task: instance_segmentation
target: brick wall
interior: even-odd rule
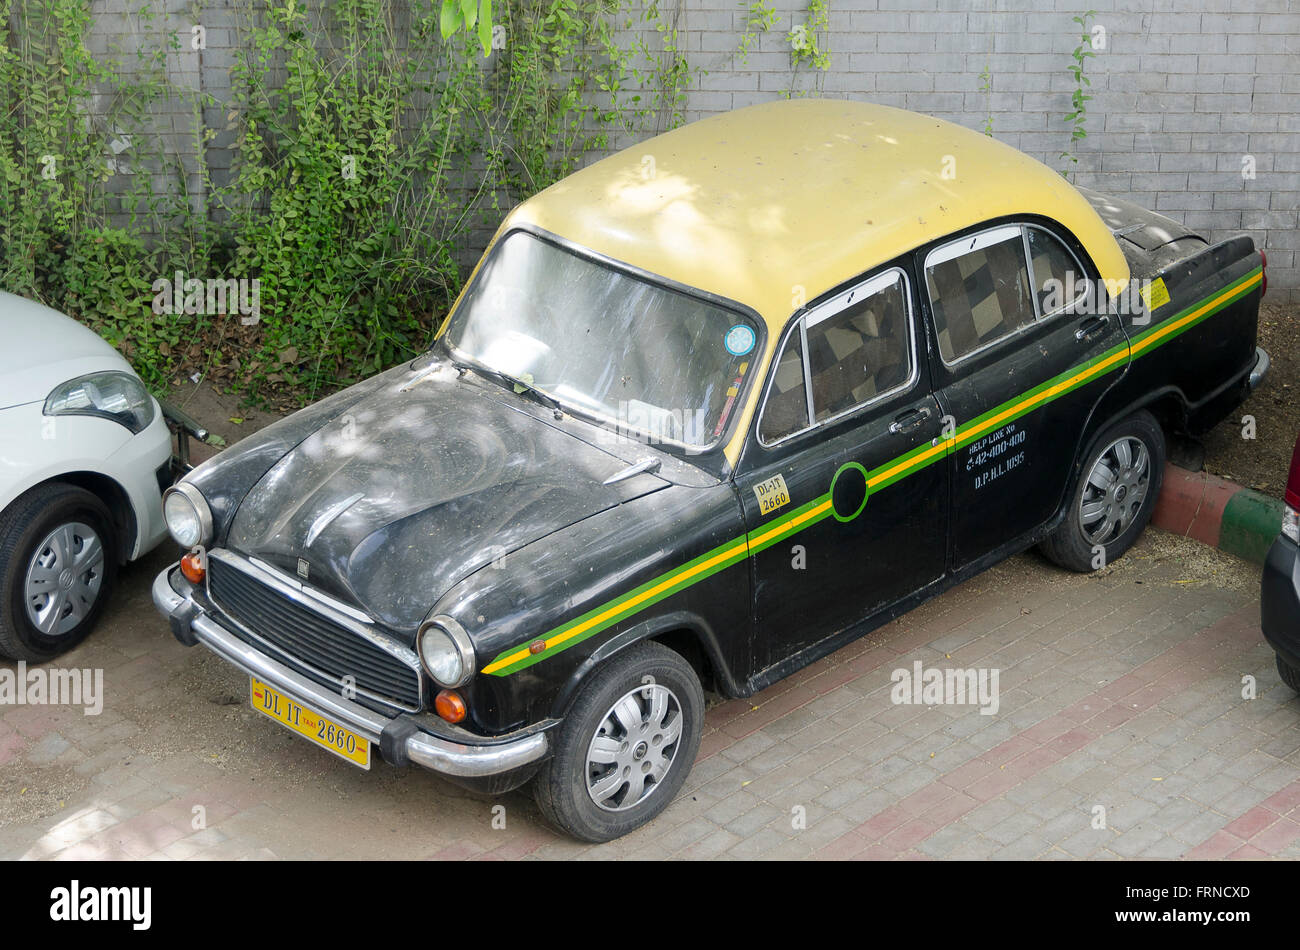
[[[1300,0],[973,0],[831,0],[830,69],[821,77],[791,75],[787,33],[807,17],[804,3],[774,0],[781,19],[742,64],[735,54],[748,13],[733,0],[685,0],[691,65],[705,70],[687,104],[693,118],[812,88],[819,78],[824,95],[866,100],[928,113],[981,131],[991,113],[993,136],[1060,170],[1068,165],[1059,155],[1070,143],[1066,115],[1075,81],[1067,70],[1080,33],[1072,17],[1088,8],[1097,10],[1094,22],[1105,29],[1104,44],[1085,65],[1091,84],[1085,137],[1073,149],[1079,160],[1071,176],[1077,183],[1136,201],[1200,231],[1212,240],[1245,231],[1269,256],[1270,299],[1300,299]]]
[[[831,0],[830,29],[821,41],[832,51],[829,71],[792,74],[788,32],[807,19],[806,0],[772,0],[781,19],[742,62],[737,52],[749,12],[739,0],[660,0],[661,9],[677,10],[690,66],[701,71],[689,92],[686,117],[693,119],[795,92],[860,99],[912,109],[981,130],[990,115],[994,136],[1061,170],[1067,165],[1059,156],[1071,141],[1064,116],[1070,109],[1070,53],[1079,41],[1072,15],[1091,7],[1106,38],[1086,67],[1092,83],[1085,138],[1075,145],[1074,181],[1163,212],[1214,239],[1248,232],[1269,255],[1270,298],[1300,300],[1300,221],[1300,0],[911,0]],[[209,0],[200,12],[207,31],[207,49],[199,56],[184,43],[175,58],[173,80],[221,98],[229,89],[228,70],[235,38],[225,0]],[[123,15],[125,0],[91,0],[100,25],[95,41],[102,45],[139,35]],[[187,41],[191,17],[187,0],[168,0],[167,23]],[[169,121],[183,156],[192,119],[184,107]],[[207,157],[216,177],[230,164],[219,137]],[[216,129],[225,125],[220,108],[212,108],[203,120]]]

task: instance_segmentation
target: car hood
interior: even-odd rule
[[[315,431],[271,467],[246,495],[235,513],[226,542],[231,549],[279,567],[291,575],[307,574],[306,583],[356,606],[391,629],[413,633],[441,595],[465,577],[522,547],[594,514],[666,486],[669,482],[647,473],[605,486],[604,481],[627,466],[627,461],[548,423],[524,398],[472,376],[462,378],[447,364],[378,388]]]
[[[31,402],[44,401],[53,388],[71,379],[91,373],[112,370],[134,374],[129,364],[112,346],[92,331],[69,317],[42,305],[12,294],[0,292],[0,339],[5,343],[0,349],[0,409]]]

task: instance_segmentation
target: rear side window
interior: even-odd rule
[[[802,318],[788,334],[771,381],[758,428],[760,441],[769,444],[853,410],[904,386],[912,379],[914,366],[911,320],[906,281],[901,270],[892,270],[872,278],[818,307]]]
[[[1061,241],[1047,231],[1037,227],[1027,227],[1025,231],[1040,314],[1047,316],[1076,304],[1088,292],[1087,276],[1072,254]]]
[[[992,344],[1036,319],[1036,308],[1032,293],[1022,229],[1015,225],[991,229],[935,248],[926,258],[925,275],[941,356],[946,363],[952,363]]]

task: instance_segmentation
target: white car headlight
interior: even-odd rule
[[[448,689],[464,685],[475,674],[475,656],[473,646],[467,633],[461,625],[450,617],[436,616],[425,622],[418,635],[418,650],[425,669],[437,684]]]
[[[129,373],[117,371],[107,371],[79,377],[61,384],[48,395],[42,412],[47,415],[87,415],[110,419],[123,425],[133,433],[139,433],[152,423],[156,413],[155,404],[140,380]]]
[[[164,517],[169,531],[175,541],[184,548],[190,548],[211,542],[212,530],[212,519],[211,510],[199,490],[189,483],[182,481],[168,489],[163,498]]]

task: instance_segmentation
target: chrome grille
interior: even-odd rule
[[[415,712],[423,707],[420,677],[413,655],[410,663],[343,623],[311,607],[227,561],[216,551],[208,559],[208,593],[214,603],[239,626],[231,632],[255,646],[271,646],[278,658],[320,682],[343,691],[346,676],[353,676],[358,700],[368,697]]]

